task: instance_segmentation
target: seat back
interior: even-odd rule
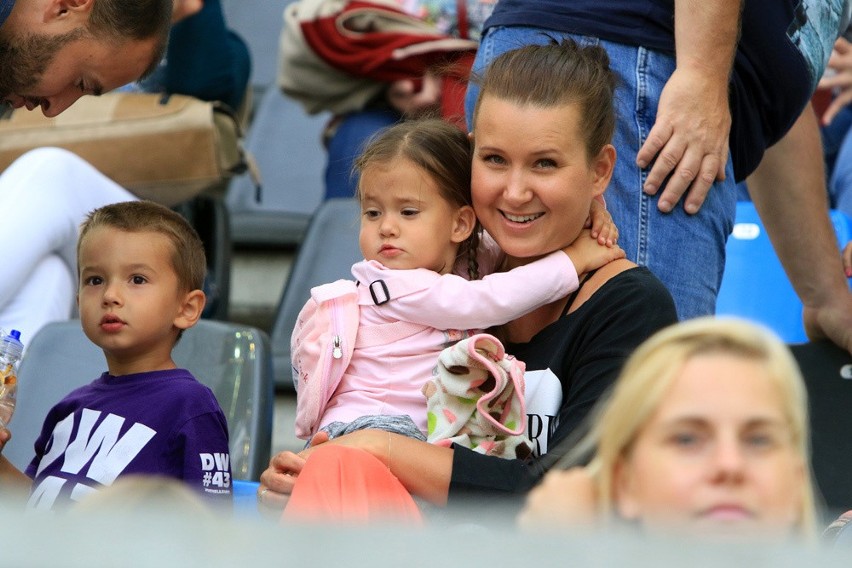
[[[797,343],[807,341],[802,321],[802,304],[788,279],[752,202],[738,202],[735,225],[726,245],[726,260],[724,274],[717,299],[716,315],[733,315],[759,322],[771,328],[787,343]],[[852,239],[852,220],[840,211],[832,210],[830,215],[840,248]]]
[[[222,198],[202,194],[173,208],[185,217],[194,227],[203,243],[207,265],[207,273],[204,285],[205,294],[207,299],[202,317],[206,319],[223,320],[227,318],[229,308],[232,249],[228,212]]]
[[[299,312],[310,297],[310,291],[312,287],[344,278],[351,278],[351,265],[363,258],[358,245],[359,221],[359,204],[355,198],[325,200],[317,210],[311,221],[303,241],[299,247],[278,306],[271,333],[273,349],[273,364],[276,386],[293,389],[291,366],[290,339]]]
[[[312,215],[324,197],[324,174],[326,154],[320,138],[328,116],[309,116],[295,101],[285,98],[278,88],[272,86],[266,90],[259,104],[257,113],[246,135],[245,148],[255,160],[261,179],[260,194],[248,173],[231,179],[226,198],[226,202],[230,216],[231,236],[235,244],[291,245],[300,243]]]
[[[812,466],[815,480],[831,517],[852,508],[852,413],[852,355],[830,342],[823,341],[792,345],[791,349],[801,369],[808,391],[811,434]]]
[[[250,327],[212,320],[199,320],[195,326],[187,330],[174,348],[173,357],[178,366],[188,369],[201,382],[213,391],[228,421],[232,474],[235,479],[256,480],[268,464],[271,452],[274,394],[268,339],[262,331]],[[17,406],[10,428],[14,436],[3,450],[3,455],[22,471],[34,456],[33,446],[49,410],[72,390],[90,382],[107,369],[102,351],[85,337],[78,319],[48,324],[29,343],[20,367]]]

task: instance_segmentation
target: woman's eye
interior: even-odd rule
[[[700,437],[698,434],[689,432],[680,432],[672,435],[670,440],[673,445],[683,448],[688,448],[696,446],[700,441]]]
[[[482,156],[482,161],[493,164],[500,165],[506,164],[503,157],[495,154],[490,154]]]
[[[754,433],[746,435],[745,442],[749,447],[756,448],[768,448],[774,446],[776,441],[772,435],[768,433]]]
[[[536,167],[541,168],[554,168],[556,167],[556,163],[554,160],[550,159],[541,159],[536,162]]]

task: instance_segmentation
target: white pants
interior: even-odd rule
[[[24,154],[0,174],[0,256],[0,327],[7,332],[12,329],[19,329],[25,346],[41,327],[50,322],[69,318],[74,311],[76,287],[76,246],[79,227],[89,212],[104,205],[137,199],[132,194],[109,179],[73,153],[57,148],[41,148]]]

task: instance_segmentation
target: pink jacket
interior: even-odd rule
[[[507,272],[490,274],[481,280],[470,281],[453,274],[441,275],[425,269],[401,270],[388,269],[376,261],[363,261],[353,265],[352,272],[359,284],[360,323],[351,360],[339,383],[321,388],[300,388],[296,406],[309,405],[319,409],[321,416],[304,416],[301,424],[297,422],[297,432],[312,433],[334,421],[348,422],[365,415],[409,415],[426,434],[426,401],[420,390],[430,377],[441,351],[476,330],[506,323],[543,305],[565,297],[579,285],[576,271],[567,254],[557,251],[533,263]],[[381,326],[388,326],[388,332],[382,340]],[[360,332],[369,325],[370,333]]]

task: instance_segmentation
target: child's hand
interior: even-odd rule
[[[593,238],[590,230],[584,229],[573,243],[562,250],[570,257],[578,275],[602,267],[610,262],[626,257],[625,252],[616,244],[607,245],[600,243],[600,239]]]
[[[583,228],[591,229],[591,236],[597,239],[600,244],[612,247],[617,243],[619,234],[618,229],[602,201],[593,198],[590,209],[589,216]]]
[[[852,240],[846,244],[842,253],[843,264],[845,273],[847,278],[852,277]]]
[[[5,428],[0,428],[0,454],[5,446],[5,443],[11,438],[11,434],[9,430]]]

